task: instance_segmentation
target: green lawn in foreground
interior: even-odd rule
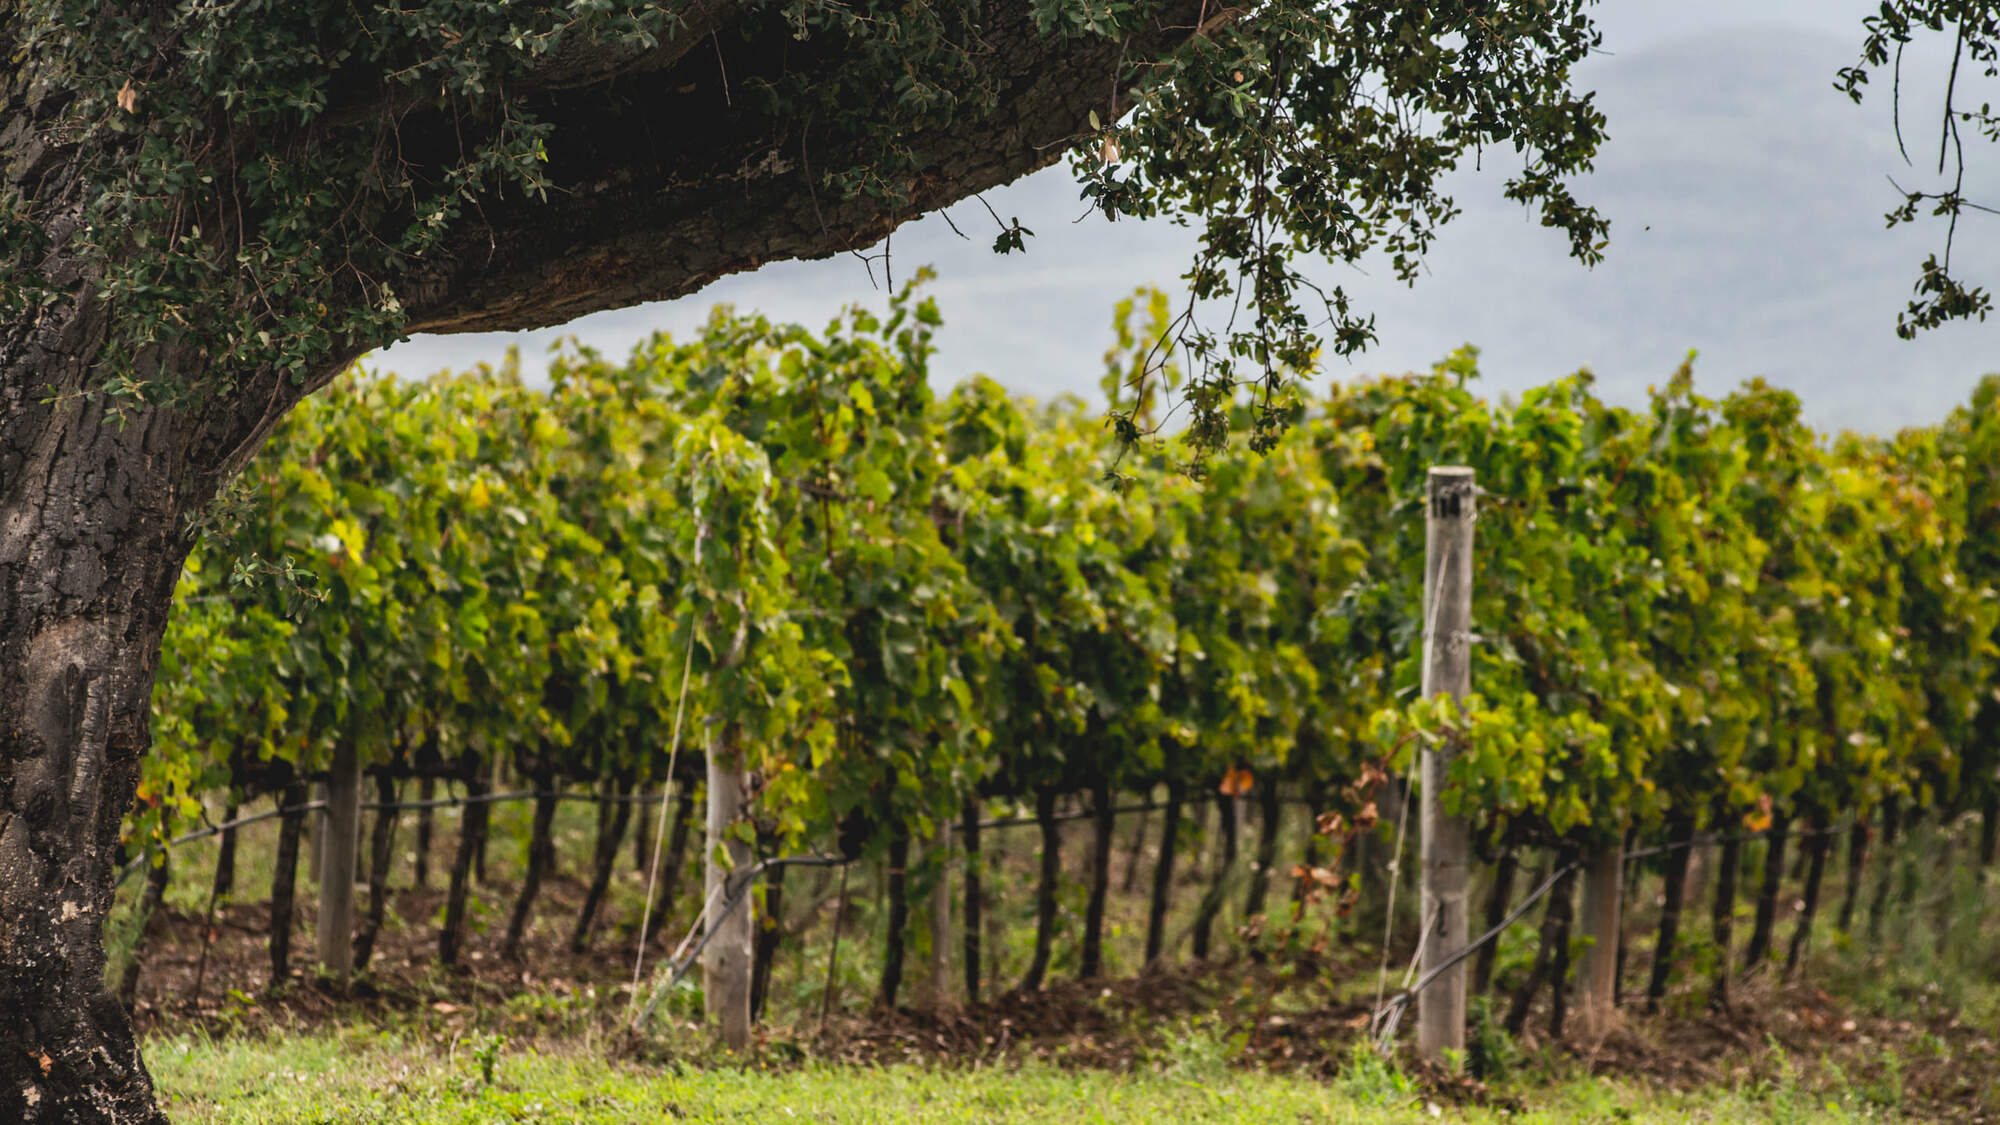
[[[448,1047],[356,1032],[345,1038],[321,1033],[291,1037],[240,1037],[219,1043],[184,1037],[154,1039],[146,1053],[169,1113],[177,1123],[314,1125],[318,1123],[636,1123],[729,1121],[1063,1123],[1429,1122],[1828,1122],[1854,1119],[1785,1084],[1686,1095],[1664,1094],[1599,1079],[1575,1079],[1532,1091],[1525,1112],[1433,1107],[1387,1067],[1365,1063],[1332,1082],[1245,1072],[1202,1061],[1173,1061],[1129,1075],[1059,1069],[1045,1064],[957,1069],[812,1065],[768,1070],[726,1067],[680,1071],[610,1062],[575,1049],[554,1053],[494,1046],[494,1039],[461,1040]]]

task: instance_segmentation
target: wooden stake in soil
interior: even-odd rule
[[[1441,800],[1452,756],[1450,746],[1426,747],[1422,750],[1420,823],[1421,853],[1421,917],[1429,931],[1422,941],[1422,973],[1439,972],[1418,997],[1418,1054],[1428,1060],[1439,1060],[1445,1052],[1465,1049],[1466,971],[1463,961],[1447,969],[1442,966],[1464,947],[1468,938],[1469,826],[1464,816],[1447,816]],[[1462,467],[1432,467],[1427,483],[1426,563],[1423,605],[1425,654],[1422,690],[1425,699],[1445,694],[1458,700],[1471,692],[1470,665],[1473,544],[1476,502],[1473,470]]]
[[[1623,892],[1623,846],[1619,841],[1603,845],[1590,856],[1585,872],[1582,908],[1583,928],[1590,940],[1578,978],[1577,1007],[1580,1033],[1586,1043],[1601,1042],[1616,1026],[1617,951]]]
[[[941,824],[926,847],[926,852],[936,852],[936,861],[926,864],[932,876],[926,920],[929,940],[928,962],[922,997],[923,1008],[935,1014],[949,1007],[951,1002],[950,971],[950,934],[949,829]]]
[[[714,934],[702,958],[704,999],[708,1019],[719,1024],[723,1044],[734,1051],[748,1047],[751,1034],[751,976],[753,965],[754,910],[748,898],[735,910],[722,915],[723,907],[739,885],[735,880],[746,878],[753,864],[752,848],[734,829],[745,813],[748,787],[733,729],[708,753],[708,809],[705,896],[707,929]]]
[[[346,738],[336,742],[329,771],[324,836],[318,847],[321,863],[317,941],[320,964],[334,979],[343,981],[353,973],[354,888],[358,866],[361,773],[357,750]]]

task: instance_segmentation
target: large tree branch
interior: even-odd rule
[[[1156,13],[1151,33],[1128,41],[1057,37],[1036,32],[1027,4],[996,5],[981,32],[986,74],[999,93],[989,116],[898,137],[918,170],[898,184],[900,199],[842,194],[827,187],[827,177],[870,160],[851,120],[830,123],[761,109],[753,92],[761,84],[806,73],[813,83],[856,83],[858,61],[842,51],[815,56],[794,44],[784,23],[767,17],[747,32],[740,23],[712,36],[715,51],[688,51],[670,68],[633,73],[538,98],[532,112],[556,125],[549,158],[555,190],[549,203],[513,196],[473,211],[400,291],[414,331],[519,330],[560,323],[591,312],[680,296],[722,276],[781,259],[821,257],[872,244],[909,219],[1052,163],[1085,128],[1092,110],[1111,117],[1113,91],[1127,84],[1137,61],[1155,59],[1193,32],[1200,5],[1175,0]],[[893,94],[884,88],[880,104],[885,120]]]

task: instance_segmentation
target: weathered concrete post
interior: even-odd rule
[[[1473,469],[1461,467],[1432,467],[1427,480],[1426,564],[1422,612],[1424,649],[1422,693],[1425,698],[1447,695],[1457,699],[1469,694],[1475,485]],[[1427,974],[1463,948],[1468,938],[1469,827],[1464,816],[1447,816],[1442,804],[1453,748],[1446,744],[1422,749],[1420,803],[1421,863],[1422,972]],[[1466,1016],[1466,965],[1462,962],[1439,974],[1418,996],[1418,1048],[1423,1059],[1439,1059],[1445,1051],[1464,1049]]]

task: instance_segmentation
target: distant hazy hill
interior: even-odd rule
[[[1880,431],[1933,420],[1962,399],[1980,372],[2000,369],[1999,325],[1956,327],[1909,344],[1894,338],[1893,323],[1936,230],[1883,232],[1881,214],[1897,201],[1884,175],[1909,182],[1888,126],[1886,97],[1855,108],[1830,87],[1853,45],[1829,34],[1776,26],[1712,33],[1593,61],[1585,74],[1610,119],[1611,139],[1582,194],[1614,218],[1609,262],[1587,273],[1529,215],[1498,197],[1508,152],[1488,153],[1487,170],[1452,185],[1465,214],[1439,241],[1427,277],[1412,291],[1386,281],[1387,270],[1328,272],[1380,313],[1381,345],[1353,366],[1363,371],[1421,368],[1462,342],[1482,346],[1489,392],[1517,390],[1589,365],[1609,396],[1631,402],[1669,374],[1689,349],[1700,349],[1699,384],[1715,393],[1756,374],[1799,390],[1814,422]],[[975,202],[952,210],[966,241],[935,216],[905,228],[890,245],[897,280],[927,262],[943,273],[936,290],[948,319],[937,373],[942,384],[981,369],[1029,393],[1094,392],[1111,303],[1137,283],[1171,284],[1187,263],[1193,236],[1171,225],[1071,221],[1084,211],[1065,170],[1056,169],[989,196],[995,210],[1036,230],[1027,255],[991,255],[991,221]],[[848,300],[881,298],[862,263],[851,257],[786,264],[722,282],[691,299],[590,317],[563,330],[616,354],[656,327],[685,332],[719,301],[818,324]],[[492,357],[509,337],[424,338],[383,354],[380,364],[412,373]],[[1991,217],[1961,227],[1961,261],[1992,260]],[[561,332],[521,337],[533,353]],[[1909,130],[1931,144],[1929,124]]]
[[[1855,108],[1829,86],[1850,48],[1844,40],[1774,28],[1704,36],[1604,62],[1594,70],[1612,136],[1584,193],[1614,218],[1607,264],[1587,273],[1565,259],[1552,239],[1491,190],[1460,189],[1467,213],[1432,261],[1433,276],[1414,291],[1382,293],[1382,345],[1367,367],[1412,365],[1455,340],[1481,343],[1494,386],[1524,387],[1566,368],[1589,365],[1615,397],[1636,396],[1698,347],[1698,381],[1713,392],[1758,374],[1800,391],[1813,418],[1823,424],[1880,430],[1934,419],[1960,400],[1980,372],[2000,369],[1994,326],[1955,327],[1908,344],[1894,337],[1893,322],[1937,229],[1883,231],[1882,213],[1898,201],[1885,176],[1921,183],[1896,154],[1884,98]],[[1991,224],[1973,220],[1961,228],[1960,261],[1991,260]],[[1908,132],[1933,140],[1928,121]]]

